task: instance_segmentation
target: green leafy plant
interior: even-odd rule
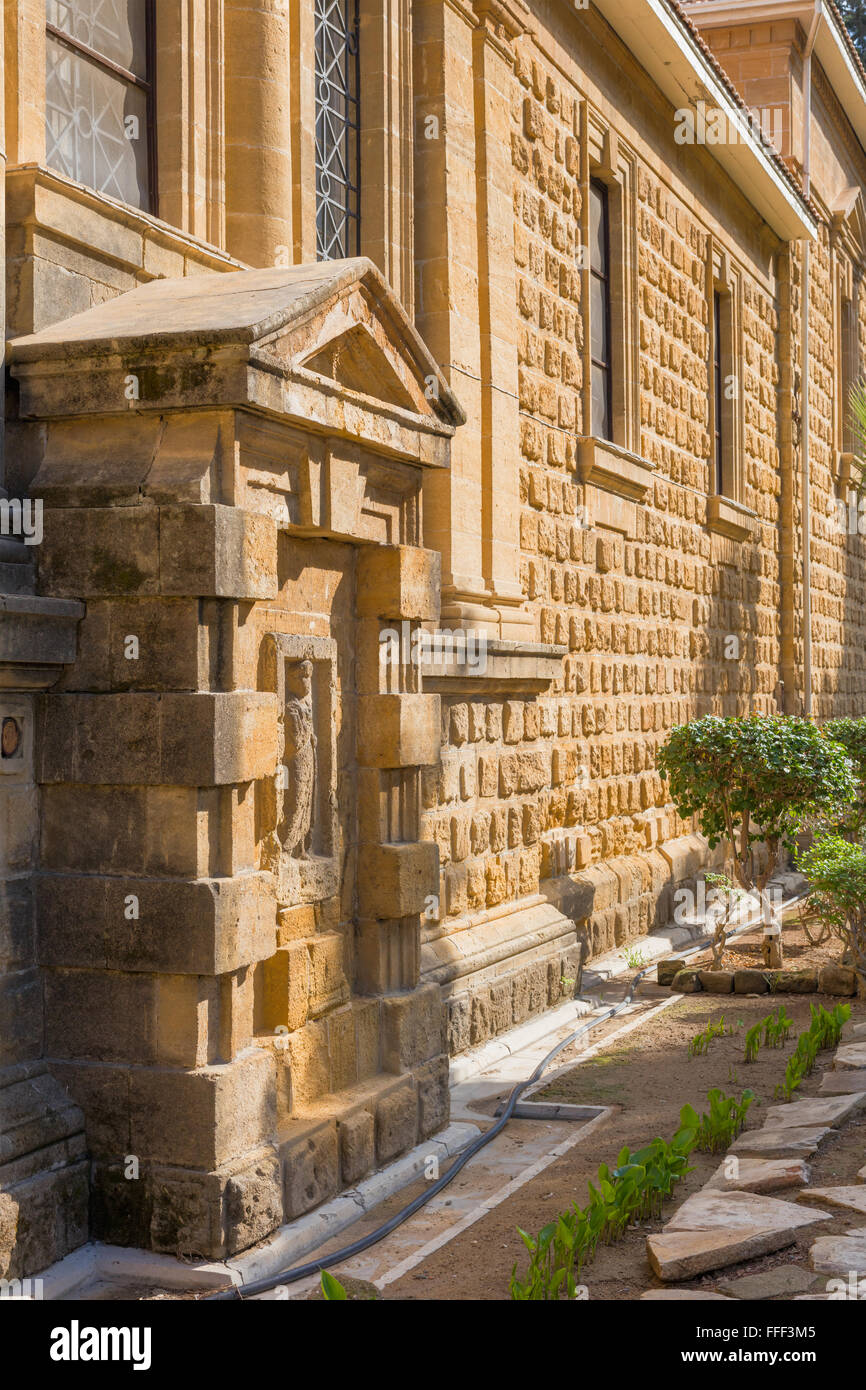
[[[682,819],[695,817],[711,848],[726,840],[738,884],[748,892],[757,892],[761,900],[766,929],[778,926],[766,890],[783,848],[796,849],[795,835],[802,820],[852,804],[858,790],[853,765],[840,745],[824,735],[808,718],[754,715],[746,717],[708,716],[674,728],[658,754],[658,768]],[[765,933],[770,965],[781,965],[781,949],[771,946],[781,938]],[[763,863],[759,854],[759,845],[764,844]]]
[[[756,1023],[746,1034],[744,1060],[751,1063],[757,1059],[762,1037],[764,1047],[774,1048],[783,1047],[794,1021],[787,1016],[784,1006],[780,1005],[775,1015],[771,1013]]]
[[[809,904],[817,917],[844,946],[844,956],[856,971],[861,994],[866,992],[866,849],[838,834],[825,834],[818,837],[810,848],[798,856],[798,866],[810,882]]]
[[[324,1298],[329,1301],[343,1301],[347,1300],[347,1292],[340,1282],[326,1270],[321,1270],[321,1287]]]
[[[783,1081],[775,1089],[775,1096],[789,1101],[804,1080],[813,1070],[819,1051],[837,1046],[844,1025],[850,1016],[850,1005],[840,1003],[829,1012],[820,1005],[810,1004],[811,1020],[809,1028],[799,1036],[794,1054],[789,1059]]]
[[[619,1240],[633,1222],[656,1217],[677,1183],[691,1170],[687,1160],[695,1139],[694,1131],[682,1127],[668,1144],[659,1138],[633,1154],[626,1146],[619,1153],[615,1170],[604,1164],[599,1167],[596,1183],[589,1182],[589,1202],[582,1208],[575,1204],[533,1237],[517,1228],[530,1257],[525,1277],[518,1279],[516,1263],[512,1271],[509,1291],[513,1301],[545,1301],[575,1297],[576,1285],[585,1264],[594,1256],[598,1244]]]
[[[624,950],[623,955],[627,965],[632,969],[641,969],[646,963],[643,953],[640,947],[633,946]]]
[[[689,1044],[688,1052],[690,1059],[699,1056],[707,1052],[711,1041],[718,1037],[725,1036],[726,1028],[724,1015],[715,1023],[710,1022],[704,1031],[694,1036]]]
[[[839,718],[825,722],[822,730],[825,735],[843,747],[854,768],[857,784],[857,797],[852,805],[844,808],[844,813],[836,829],[857,841],[861,840],[866,824],[866,717],[854,718]]]
[[[755,1098],[753,1090],[745,1089],[738,1100],[734,1097],[728,1097],[718,1088],[708,1091],[709,1111],[701,1116],[689,1105],[683,1107],[680,1114],[681,1126],[695,1130],[695,1147],[703,1152],[714,1153],[727,1148],[742,1130],[749,1109]]]

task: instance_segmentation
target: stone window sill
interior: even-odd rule
[[[593,437],[580,437],[578,441],[578,474],[581,482],[593,485],[607,492],[635,501],[644,501],[651,485],[654,470],[652,465],[638,455],[609,441]]]
[[[757,515],[753,510],[729,498],[718,495],[713,495],[707,498],[707,529],[739,542],[747,540],[754,532]]]
[[[476,664],[468,664],[452,654],[439,661],[424,660],[422,671],[424,691],[451,693],[465,690],[477,691],[479,681],[483,681],[486,691],[522,690],[536,693],[546,690],[561,673],[563,659],[569,650],[564,646],[519,642],[490,637]]]

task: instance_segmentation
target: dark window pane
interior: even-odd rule
[[[610,351],[608,325],[608,296],[606,283],[592,275],[590,279],[590,321],[591,325],[590,342],[591,358],[609,365]]]
[[[594,437],[606,439],[610,438],[610,412],[609,408],[610,382],[609,374],[603,367],[593,364],[591,371],[591,390],[592,416],[591,431]]]
[[[591,268],[603,274],[607,275],[607,204],[606,189],[593,181],[590,185],[589,212],[589,251]]]
[[[322,260],[358,255],[359,250],[359,219],[360,205],[359,170],[358,29],[357,0],[315,0],[315,139],[317,218],[317,257]]]
[[[143,79],[147,79],[147,39],[146,0],[47,0],[46,13],[47,22],[102,56],[132,72]]]
[[[147,93],[48,35],[46,42],[46,159],[49,166],[90,187],[132,205],[148,207]]]

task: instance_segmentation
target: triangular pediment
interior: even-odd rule
[[[386,400],[402,409],[417,411],[419,402],[401,378],[394,364],[383,351],[366,325],[358,323],[343,334],[332,339],[304,360],[301,365],[307,370],[345,389],[369,398]]]
[[[203,363],[242,359],[301,383],[305,389],[344,394],[362,407],[411,416],[428,428],[448,433],[466,418],[442,373],[406,313],[374,265],[366,257],[285,268],[272,268],[154,281],[37,333],[14,341],[10,356],[19,369],[29,363],[81,362],[81,370],[100,370],[100,359],[155,362],[149,380],[156,380],[156,395],[175,362],[175,381],[182,381],[181,363],[191,362],[190,380],[204,380]]]

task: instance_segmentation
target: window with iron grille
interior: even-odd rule
[[[315,0],[315,133],[317,257],[322,260],[359,255],[360,194],[359,179],[358,0]]]
[[[46,0],[46,161],[48,166],[96,190],[144,210],[156,212],[153,101],[154,0]]]

